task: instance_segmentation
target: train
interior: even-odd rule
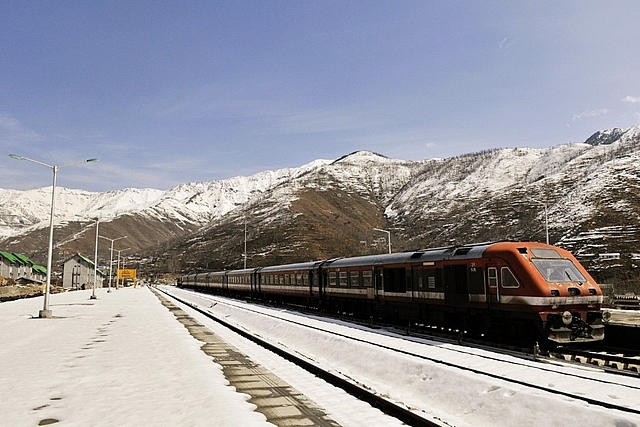
[[[537,242],[498,241],[427,249],[387,254],[337,258],[281,265],[182,275],[178,280],[178,286],[207,292],[300,304],[317,309],[404,324],[463,331],[467,334],[513,339],[533,339],[562,344],[598,341],[603,339],[606,319],[602,312],[603,293],[596,282],[570,252],[559,247]]]

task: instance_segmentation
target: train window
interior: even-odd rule
[[[414,291],[415,290],[423,290],[424,285],[423,282],[423,270],[416,267],[413,271],[412,283]]]
[[[362,271],[362,286],[365,287],[372,287],[373,280],[372,279],[373,275],[373,271]]]
[[[347,279],[347,272],[345,271],[343,271],[339,273],[339,285],[342,286],[348,286]]]
[[[488,270],[488,281],[489,287],[494,288],[498,287],[498,279],[497,268],[495,267],[489,267]]]
[[[508,267],[502,267],[501,271],[502,277],[502,287],[505,288],[518,288],[520,285],[515,277],[511,271]]]
[[[359,271],[354,270],[349,272],[349,278],[350,286],[353,287],[359,287],[360,285],[360,276]]]
[[[531,260],[535,266],[545,279],[547,282],[586,282],[586,277],[581,273],[570,259],[543,259],[535,258]]]
[[[535,258],[553,258],[555,259],[562,258],[560,254],[554,249],[535,248],[531,248],[531,251]]]
[[[406,278],[405,267],[399,268],[386,268],[384,271],[384,292],[395,292],[402,293],[406,292]]]
[[[329,286],[336,286],[337,284],[337,273],[335,272],[330,272],[329,275]]]
[[[302,274],[296,274],[296,285],[302,286],[304,285],[303,278]]]

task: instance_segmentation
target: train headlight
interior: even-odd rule
[[[606,310],[602,312],[602,319],[604,323],[608,323],[610,321],[611,317],[611,312]]]
[[[573,315],[568,311],[565,311],[562,315],[562,320],[565,325],[570,325],[573,319]]]

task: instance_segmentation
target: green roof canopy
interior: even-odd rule
[[[7,252],[1,251],[0,252],[0,256],[4,257],[5,258],[11,263],[13,264],[20,263],[20,261],[12,254]]]

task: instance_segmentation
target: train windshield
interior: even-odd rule
[[[537,258],[533,258],[532,261],[535,266],[547,282],[586,282],[586,279],[571,260],[562,258],[547,259]]]

